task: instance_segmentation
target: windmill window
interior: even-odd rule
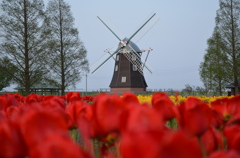
[[[133,65],[133,71],[137,71],[137,65]]]
[[[117,55],[116,58],[117,61],[119,61],[119,55]]]
[[[115,71],[118,71],[118,65],[115,66]]]
[[[122,82],[126,82],[126,77],[122,77],[122,81],[121,79]]]

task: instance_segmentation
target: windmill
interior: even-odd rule
[[[113,76],[109,88],[110,86],[110,92],[112,93],[116,93],[121,94],[125,92],[142,93],[146,92],[147,83],[144,77],[143,69],[146,69],[149,73],[153,72],[147,67],[146,63],[149,53],[149,52],[153,50],[151,48],[146,50],[140,50],[138,46],[133,42],[131,41],[134,36],[156,15],[156,13],[152,14],[148,20],[140,27],[139,27],[137,31],[132,34],[129,38],[125,37],[124,39],[120,39],[106,23],[99,17],[97,17],[101,22],[119,41],[118,47],[115,51],[105,50],[105,52],[107,52],[111,55],[103,61],[97,68],[92,71],[92,73],[96,72],[99,68],[105,64],[112,57],[115,61]],[[144,63],[141,59],[142,52],[144,52],[147,51],[148,53],[144,61]],[[115,57],[113,56],[116,55]]]

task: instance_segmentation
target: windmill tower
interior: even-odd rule
[[[152,73],[152,72],[146,65],[146,61],[148,57],[149,53],[152,49],[142,50],[140,50],[138,46],[133,42],[131,40],[155,15],[156,15],[155,13],[129,38],[125,37],[124,39],[120,39],[108,26],[104,23],[102,19],[98,18],[107,28],[119,41],[118,48],[111,54],[109,50],[105,50],[105,52],[107,52],[111,55],[105,60],[94,70],[91,72],[93,73],[97,70],[103,65],[112,57],[116,55],[114,59],[115,61],[113,76],[109,88],[110,86],[110,92],[112,93],[116,93],[121,94],[125,92],[141,93],[145,93],[146,91],[147,85],[146,81],[144,77],[143,68],[147,69],[148,72]],[[148,51],[148,53],[144,62],[142,62],[141,58],[142,52],[146,52],[144,51]]]

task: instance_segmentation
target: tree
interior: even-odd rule
[[[194,92],[195,88],[195,87],[188,84],[186,84],[184,90],[183,88],[182,92],[185,92],[190,95]]]
[[[240,1],[238,0],[220,0],[220,7],[218,11],[217,12],[216,23],[219,27],[219,31],[223,40],[224,45],[223,50],[227,57],[226,63],[225,67],[228,72],[229,73],[226,73],[229,78],[231,83],[234,85],[235,89],[235,94],[239,93],[238,87],[240,74],[240,61],[239,63],[240,57]]]
[[[46,12],[46,29],[48,29],[49,35],[48,40],[49,46],[48,44],[49,59],[48,64],[51,69],[52,73],[52,79],[56,81],[54,84],[61,87],[61,95],[64,95],[66,88],[70,86],[75,86],[75,84],[81,80],[81,75],[86,74],[89,70],[88,66],[88,62],[86,58],[87,52],[85,48],[83,43],[79,40],[78,34],[79,34],[77,29],[73,27],[74,23],[74,19],[70,10],[70,6],[62,0],[50,0],[47,7]]]
[[[6,70],[6,68],[5,66],[7,65],[9,69],[10,71],[11,69],[11,73],[15,73],[16,71],[16,67],[13,66],[15,65],[11,65],[9,60],[3,58],[3,59],[0,60],[0,73],[1,71],[0,76],[0,91],[4,88],[10,86],[10,85],[13,81],[11,80],[13,80],[12,75],[11,76],[8,72],[4,71]]]
[[[195,91],[201,95],[205,95],[206,97],[207,93],[207,89],[203,87],[197,86],[195,90],[197,90]]]
[[[174,95],[175,93],[175,91],[171,88],[170,88],[166,90],[169,96],[170,95]]]
[[[30,94],[30,88],[32,85],[41,81],[47,72],[44,61],[46,57],[46,51],[44,51],[44,44],[45,38],[43,30],[44,12],[44,5],[42,0],[3,0],[0,7],[2,11],[0,18],[0,23],[2,42],[0,48],[3,53],[2,56],[3,57],[10,61],[12,65],[17,68],[16,73],[11,73],[11,67],[5,66],[6,70],[13,78],[14,82],[15,82],[20,86],[24,86],[26,94]]]
[[[213,33],[212,37],[207,40],[208,47],[206,51],[207,52],[204,56],[204,60],[200,65],[200,69],[199,69],[201,79],[204,84],[205,87],[208,92],[213,91],[218,91],[219,95],[222,95],[222,92],[228,81],[231,77],[226,74],[228,74],[228,70],[226,69],[227,61],[228,60],[226,55],[223,51],[224,45],[218,26],[216,26]]]

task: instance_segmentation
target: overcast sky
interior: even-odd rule
[[[219,7],[219,0],[123,0],[119,1],[113,0],[64,0],[71,6],[71,10],[75,19],[75,27],[79,30],[79,34],[88,52],[87,58],[88,58],[91,70],[87,77],[87,86],[89,91],[104,88],[108,88],[112,78],[114,65],[114,60],[110,60],[105,64],[95,73],[91,74],[92,70],[96,67],[96,61],[100,62],[109,56],[103,51],[106,49],[116,49],[119,41],[98,21],[97,16],[101,16],[114,30],[121,38],[128,37],[145,21],[150,14],[157,13],[151,23],[144,28],[133,40],[140,49],[154,48],[150,54],[147,62],[148,66],[152,69],[153,73],[149,75],[145,74],[145,78],[149,89],[174,89],[179,90],[183,88],[188,84],[195,86],[203,86],[199,74],[199,66],[203,59],[207,47],[206,40],[211,37],[215,24],[216,11]],[[77,84],[76,89],[80,89],[85,90],[86,86],[86,79],[85,77]],[[152,25],[157,19],[159,20],[152,28]],[[46,6],[49,0],[44,0]],[[142,60],[145,60],[144,54]]]

